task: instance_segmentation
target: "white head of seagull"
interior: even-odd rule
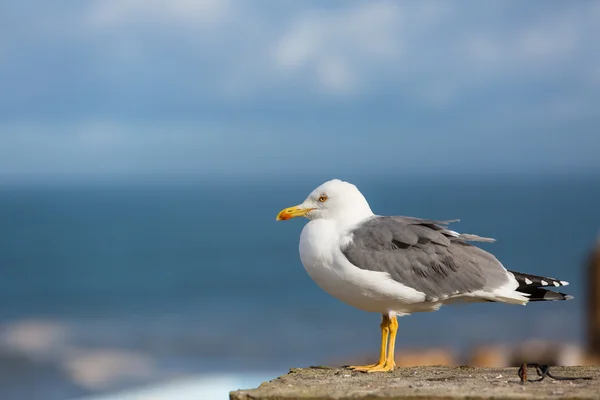
[[[370,206],[365,198],[355,185],[338,179],[334,179],[326,182],[318,187],[299,205],[282,210],[277,217],[277,220],[287,220],[293,218],[302,216],[311,220],[320,219],[334,220],[339,224],[347,225],[357,223],[373,215]]]

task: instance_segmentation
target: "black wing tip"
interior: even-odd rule
[[[529,296],[529,301],[533,302],[540,301],[561,301],[570,300],[574,299],[574,296],[567,294],[546,289],[540,288],[530,288],[519,289],[518,291],[525,294]]]
[[[519,289],[526,288],[540,288],[545,287],[556,288],[569,285],[569,281],[555,279],[555,278],[539,276],[535,275],[527,274],[508,270],[512,274],[519,284]]]

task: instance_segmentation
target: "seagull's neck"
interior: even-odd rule
[[[346,212],[342,212],[334,216],[334,220],[339,229],[347,229],[360,223],[366,219],[374,216],[374,215],[369,206],[366,203],[364,206],[351,209]]]

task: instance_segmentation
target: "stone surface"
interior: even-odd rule
[[[390,373],[376,373],[370,374],[353,372],[347,369],[323,368],[291,369],[288,374],[262,384],[256,389],[235,391],[230,393],[230,400],[341,400],[345,399],[362,400],[391,399],[500,399],[600,399],[600,366],[570,367],[551,367],[551,374],[558,376],[592,376],[593,380],[558,381],[547,378],[541,382],[529,382],[522,384],[517,374],[518,368],[483,368],[428,366],[400,368]],[[534,369],[528,368],[529,379],[538,377]]]

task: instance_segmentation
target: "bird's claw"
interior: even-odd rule
[[[350,366],[349,368],[354,371],[370,373],[375,372],[386,372],[393,371],[395,366],[395,364],[389,364],[385,363],[387,364],[376,364],[361,366]]]

